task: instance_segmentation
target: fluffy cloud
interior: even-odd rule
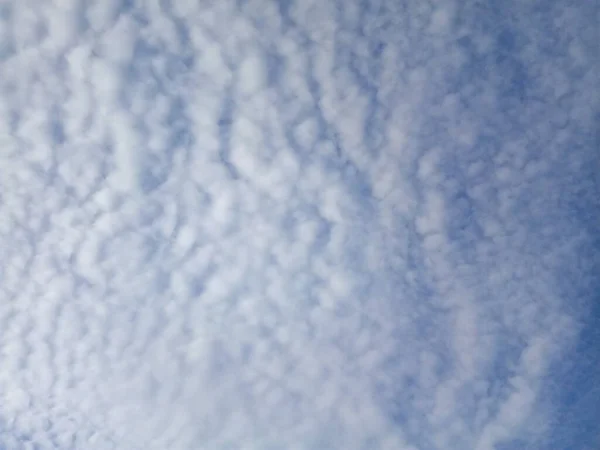
[[[0,448],[13,449],[356,449],[382,450],[550,448],[558,440],[594,445],[593,431],[559,426],[572,416],[589,423],[598,389],[588,383],[578,391],[569,386],[570,373],[588,374],[578,361],[591,354],[598,337],[590,332],[594,281],[599,265],[594,247],[598,207],[596,132],[599,103],[593,15],[582,6],[448,4],[400,6],[398,2],[215,2],[210,6],[189,1],[13,2],[0,7],[0,331]]]

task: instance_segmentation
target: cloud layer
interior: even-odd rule
[[[398,450],[551,448],[552,441],[594,446],[594,430],[577,429],[569,414],[586,423],[595,411],[589,400],[600,395],[593,381],[577,391],[569,381],[588,355],[597,355],[593,308],[598,270],[598,134],[599,100],[596,7],[544,3],[402,2],[136,1],[25,1],[0,5],[0,343],[0,449],[7,449]]]

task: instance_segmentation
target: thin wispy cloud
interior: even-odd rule
[[[592,448],[600,439],[591,425],[600,391],[590,378],[598,361],[597,307],[599,185],[598,120],[600,108],[595,9],[585,5],[458,3],[227,1],[74,1],[11,1],[0,8],[0,449],[334,450],[521,449]]]

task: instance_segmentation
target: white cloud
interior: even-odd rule
[[[288,8],[259,0],[201,5],[194,2],[12,2],[0,15],[0,149],[0,448],[71,449],[354,449],[358,450],[493,449],[518,441],[542,445],[554,433],[548,424],[561,414],[562,398],[548,395],[557,363],[575,345],[588,302],[578,285],[593,276],[594,263],[583,249],[592,242],[584,208],[596,192],[580,171],[593,170],[586,147],[593,139],[594,83],[586,38],[544,29],[529,10],[516,14],[522,21],[495,36],[490,18],[471,8],[411,6],[404,11],[387,1],[375,5],[298,2]]]
[[[130,62],[134,54],[136,39],[136,25],[132,19],[126,15],[122,15],[116,21],[109,30],[102,34],[99,44],[99,52],[102,58],[114,64],[122,64]]]
[[[258,92],[264,88],[265,80],[265,71],[264,62],[260,55],[254,54],[250,54],[244,58],[239,69],[239,95],[244,97]]]
[[[118,189],[122,189],[131,194],[138,189],[140,181],[141,149],[142,144],[139,139],[135,123],[129,116],[118,111],[111,113],[110,131],[118,176],[116,183]]]

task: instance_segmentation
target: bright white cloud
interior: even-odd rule
[[[205,449],[392,450],[457,449],[500,450],[522,443],[545,449],[556,435],[552,428],[569,402],[553,389],[557,364],[578,346],[590,304],[580,286],[589,285],[598,261],[591,255],[590,208],[597,203],[591,147],[599,102],[592,64],[591,21],[583,6],[569,12],[528,10],[487,12],[471,4],[399,7],[397,2],[209,2],[13,2],[0,6],[0,276],[0,449]],[[591,437],[571,437],[585,447]]]

